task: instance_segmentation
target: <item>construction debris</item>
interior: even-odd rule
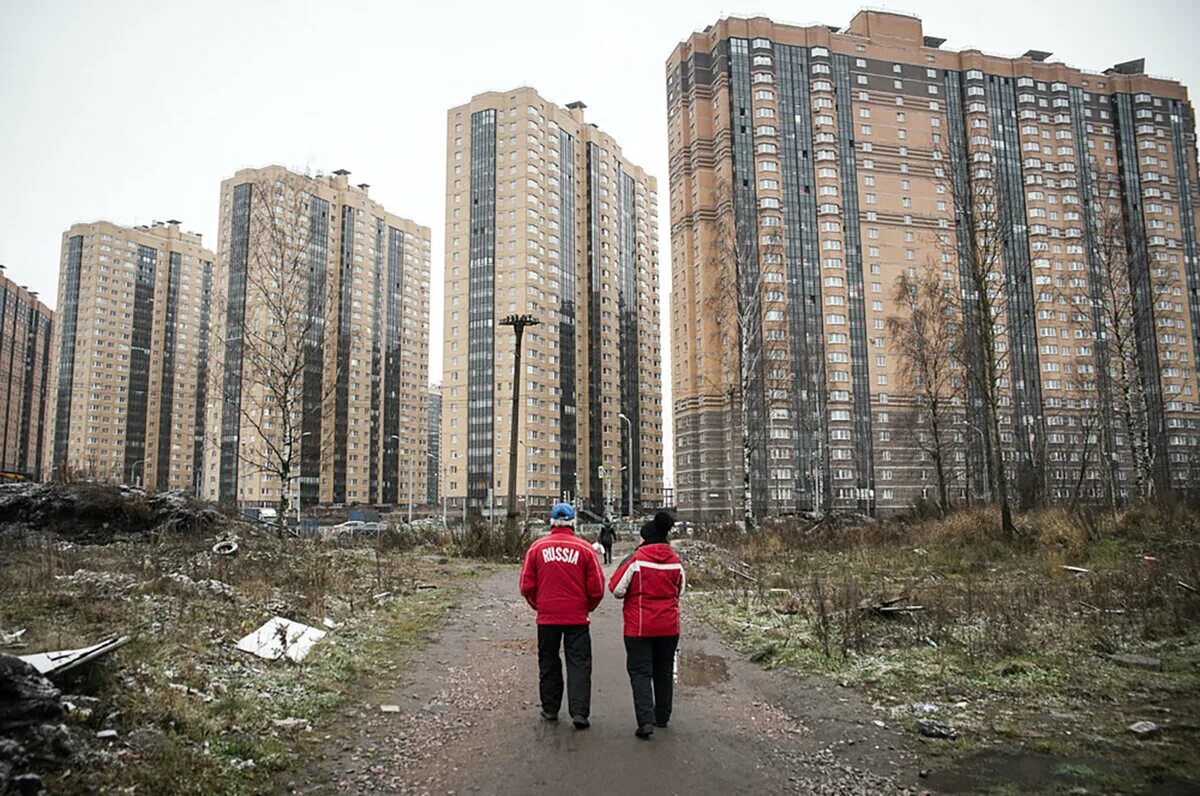
[[[863,601],[859,606],[860,610],[873,612],[883,616],[892,616],[924,610],[924,606],[916,604],[903,604],[908,595],[899,595],[880,599],[876,601]]]
[[[400,709],[399,705],[389,704],[384,704],[380,706],[381,712],[386,713],[399,713]]]
[[[55,677],[106,655],[130,642],[130,636],[111,636],[92,646],[76,649],[47,652],[20,656],[20,660],[31,665],[38,673],[48,677]]]
[[[1086,574],[1090,572],[1090,570],[1085,568],[1073,566],[1066,565],[1062,565],[1062,569],[1063,569],[1076,575],[1081,575]]]
[[[6,647],[18,646],[19,639],[25,634],[27,628],[19,628],[12,631],[0,631],[0,646],[8,646]]]
[[[239,548],[236,541],[228,540],[216,543],[212,548],[212,553],[223,556],[231,556],[236,557]]]
[[[314,645],[326,636],[326,632],[307,625],[280,617],[274,616],[270,620],[253,632],[240,640],[237,645],[237,649],[251,653],[268,660],[278,660],[284,657],[298,663],[306,657]]]
[[[918,733],[924,737],[954,740],[958,735],[957,730],[945,724],[934,719],[926,718],[919,718],[916,723]]]
[[[1150,737],[1158,734],[1161,730],[1160,726],[1152,722],[1143,720],[1134,723],[1128,726],[1127,730],[1132,733],[1141,737]]]

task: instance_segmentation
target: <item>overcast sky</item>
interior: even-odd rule
[[[55,306],[61,232],[73,222],[103,219],[126,225],[176,218],[216,248],[219,182],[239,168],[273,163],[324,172],[345,168],[390,210],[433,228],[431,379],[440,380],[445,133],[445,110],[480,92],[529,85],[557,104],[583,99],[589,119],[616,137],[627,156],[659,178],[662,288],[670,286],[664,62],[678,41],[723,16],[763,14],[785,22],[845,25],[861,5],[837,0],[814,4],[756,0],[741,6],[693,0],[588,3],[449,0],[441,3],[208,0],[204,3],[0,0],[0,169],[8,187],[0,193],[0,261],[11,278],[36,290]],[[1054,58],[1092,71],[1144,55],[1148,71],[1200,87],[1196,40],[1200,27],[1198,0],[1060,0],[1008,0],[983,4],[958,0],[909,0],[891,8],[921,16],[926,34],[947,38],[946,49],[976,48],[1013,56],[1032,48],[1053,51]]]

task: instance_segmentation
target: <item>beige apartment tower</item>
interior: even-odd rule
[[[367,183],[351,184],[347,170],[310,177],[273,166],[241,170],[221,184],[219,243],[214,282],[220,297],[213,309],[214,344],[209,357],[210,382],[203,496],[221,503],[246,507],[291,504],[375,505],[420,504],[426,492],[430,245],[429,229],[389,212],[370,196]],[[280,456],[288,461],[289,483],[281,483]]]
[[[442,454],[445,471],[444,493],[451,510],[476,515],[505,512],[514,378],[523,378],[518,423],[518,508],[539,513],[558,500],[574,501],[593,514],[624,514],[661,505],[663,485],[656,180],[624,157],[616,140],[585,120],[583,102],[558,107],[526,86],[509,91],[484,93],[449,111],[447,120],[445,334],[442,392]],[[514,333],[498,322],[512,314],[533,316],[541,322],[524,333],[522,374],[513,374]]]
[[[742,516],[748,498],[757,515],[839,510],[868,513],[902,510],[933,494],[934,472],[927,432],[929,408],[904,372],[888,319],[906,317],[897,299],[897,281],[931,272],[944,283],[962,325],[975,329],[981,300],[970,278],[982,255],[977,241],[993,232],[999,267],[987,282],[993,308],[998,400],[989,402],[967,367],[946,381],[953,419],[948,450],[954,499],[988,499],[993,445],[1007,464],[1014,500],[1118,499],[1135,492],[1143,469],[1158,491],[1196,484],[1200,438],[1196,358],[1200,325],[1195,116],[1183,85],[1145,74],[1140,59],[1094,73],[1067,66],[1034,49],[1014,58],[945,49],[913,16],[862,10],[845,28],[788,26],[763,18],[721,20],[678,45],[666,63],[673,273],[672,329],[677,503],[686,514],[707,519]],[[959,354],[977,363],[983,342],[966,334]],[[1125,422],[1131,401],[1142,420]],[[986,434],[994,415],[1000,433]]]
[[[148,490],[194,489],[204,431],[205,365],[208,346],[214,255],[203,247],[200,234],[183,231],[178,220],[130,228],[103,221],[75,224],[63,234],[58,295],[58,318],[51,345],[54,358],[48,417],[53,419],[52,438],[46,449],[46,467],[51,478],[82,477],[109,482],[144,485]]]

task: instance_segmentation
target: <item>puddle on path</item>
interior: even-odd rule
[[[686,651],[681,651],[676,655],[675,668],[675,680],[682,685],[705,687],[729,680],[728,666],[725,658],[718,656]]]

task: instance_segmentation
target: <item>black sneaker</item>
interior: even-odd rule
[[[654,727],[650,724],[641,724],[634,733],[640,739],[648,739],[654,734]]]
[[[548,711],[543,709],[540,714],[542,719],[551,722],[558,722],[558,717],[557,713],[552,713]]]
[[[588,729],[590,726],[590,722],[588,718],[576,715],[571,717],[574,727],[578,730]]]
[[[655,720],[655,727],[660,728],[666,728],[668,725],[668,721],[659,721]]]

